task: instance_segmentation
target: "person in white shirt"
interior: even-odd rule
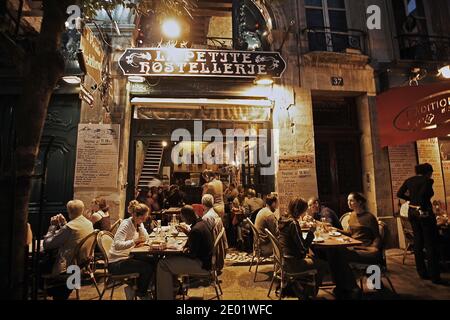
[[[148,298],[148,291],[154,268],[154,264],[149,260],[138,259],[135,257],[130,257],[130,253],[133,248],[144,245],[147,241],[149,236],[143,224],[147,219],[149,215],[149,210],[148,206],[133,199],[128,206],[128,211],[132,216],[122,221],[114,237],[114,241],[109,253],[109,270],[112,274],[116,275],[134,273],[139,273],[139,277],[137,281],[137,290],[136,295],[141,298]],[[133,299],[134,295],[133,289],[128,286],[125,289],[127,299]]]
[[[205,194],[202,198],[201,202],[205,209],[206,213],[202,216],[202,220],[207,224],[208,228],[212,231],[216,223],[216,219],[220,219],[219,215],[217,213],[214,208],[214,197],[210,194]]]
[[[44,237],[43,245],[46,252],[57,250],[56,260],[50,259],[49,263],[44,262],[41,271],[45,274],[51,271],[55,276],[66,272],[67,268],[73,263],[75,249],[83,239],[93,232],[94,230],[91,222],[83,216],[84,208],[83,202],[79,200],[72,200],[67,203],[68,215],[70,219],[68,223],[63,215],[59,214],[51,218],[50,222],[50,226],[47,233]],[[68,289],[65,283],[60,286],[55,286],[46,292],[56,300],[67,300],[72,290]],[[87,256],[88,252],[82,252],[83,256]]]

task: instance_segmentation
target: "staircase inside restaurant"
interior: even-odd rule
[[[138,189],[149,185],[149,183],[153,178],[157,178],[160,172],[161,163],[164,149],[161,142],[157,140],[153,140],[148,142],[144,160],[141,173],[139,178]]]

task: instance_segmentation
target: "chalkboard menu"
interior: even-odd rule
[[[314,154],[303,154],[305,155],[293,156],[284,156],[280,157],[277,178],[278,183],[277,188],[279,200],[279,210],[281,215],[287,213],[289,202],[297,197],[301,197],[306,200],[310,197],[317,195],[316,177],[314,159]]]
[[[439,201],[441,205],[445,207],[446,200],[445,193],[443,175],[438,139],[436,138],[429,139],[417,141],[417,145],[418,155],[420,163],[430,163],[433,167],[434,170],[433,175],[434,184],[433,186],[434,192],[434,196],[432,201]]]
[[[80,124],[78,128],[77,156],[75,174],[75,187],[98,188],[116,188],[118,179],[119,144],[120,126],[115,124]]]
[[[396,195],[401,186],[406,179],[415,175],[415,166],[417,165],[416,154],[416,149],[414,143],[407,144],[389,147],[389,158],[391,174],[391,178],[393,198],[393,205],[394,211],[398,211],[398,199]]]

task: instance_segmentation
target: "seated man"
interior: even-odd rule
[[[216,223],[216,219],[220,219],[219,215],[216,212],[213,207],[214,207],[214,199],[212,195],[210,194],[204,194],[201,201],[203,206],[205,210],[203,211],[206,213],[202,216],[202,220],[206,223],[208,227],[211,232],[213,230]]]
[[[263,256],[270,256],[273,251],[268,235],[264,231],[266,227],[274,236],[278,237],[278,219],[275,213],[278,206],[278,198],[274,195],[268,195],[266,199],[266,207],[260,210],[257,215],[255,222],[255,226],[259,233],[260,237],[260,245],[261,252]]]
[[[322,221],[322,218],[323,219],[334,227],[340,230],[342,230],[343,229],[336,213],[331,209],[325,206],[321,205],[319,200],[317,197],[313,197],[308,200],[309,215],[310,213],[315,220]]]
[[[186,223],[191,225],[191,229],[189,233],[187,242],[184,249],[184,254],[180,255],[169,256],[163,259],[158,263],[157,270],[157,300],[170,300],[174,299],[174,275],[183,274],[188,274],[203,273],[211,269],[213,245],[213,236],[207,225],[207,223],[198,217],[192,207],[184,206],[181,211],[181,219]]]
[[[256,197],[256,193],[254,189],[249,189],[248,192],[248,196],[244,201],[244,206],[243,204],[247,216],[251,215],[254,212],[263,208],[265,204],[263,199]]]
[[[78,200],[72,200],[67,203],[67,210],[70,221],[67,223],[63,215],[59,214],[51,218],[50,225],[48,232],[44,237],[43,245],[45,250],[57,249],[57,256],[53,266],[45,265],[42,268],[43,273],[50,272],[56,276],[62,273],[66,272],[68,266],[72,264],[72,260],[74,255],[74,251],[77,246],[83,239],[94,231],[92,223],[83,215],[84,209],[84,205],[82,201]],[[72,291],[68,289],[65,283],[60,286],[52,288],[48,293],[56,299],[67,299]]]

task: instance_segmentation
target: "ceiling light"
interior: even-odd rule
[[[169,20],[165,20],[162,24],[162,34],[168,38],[173,39],[179,38],[181,34],[181,27],[179,23],[174,19],[167,19]]]
[[[145,82],[145,77],[141,76],[129,76],[128,79],[129,82],[136,83],[141,83]]]
[[[61,79],[64,79],[62,80],[69,84],[80,84],[81,82],[81,78],[77,76],[65,76]]]
[[[268,86],[273,84],[273,79],[269,77],[258,77],[260,78],[256,78],[254,82],[258,85]]]
[[[445,65],[447,66],[444,66],[438,70],[439,72],[438,76],[441,75],[445,78],[448,79],[450,79],[450,65]]]

